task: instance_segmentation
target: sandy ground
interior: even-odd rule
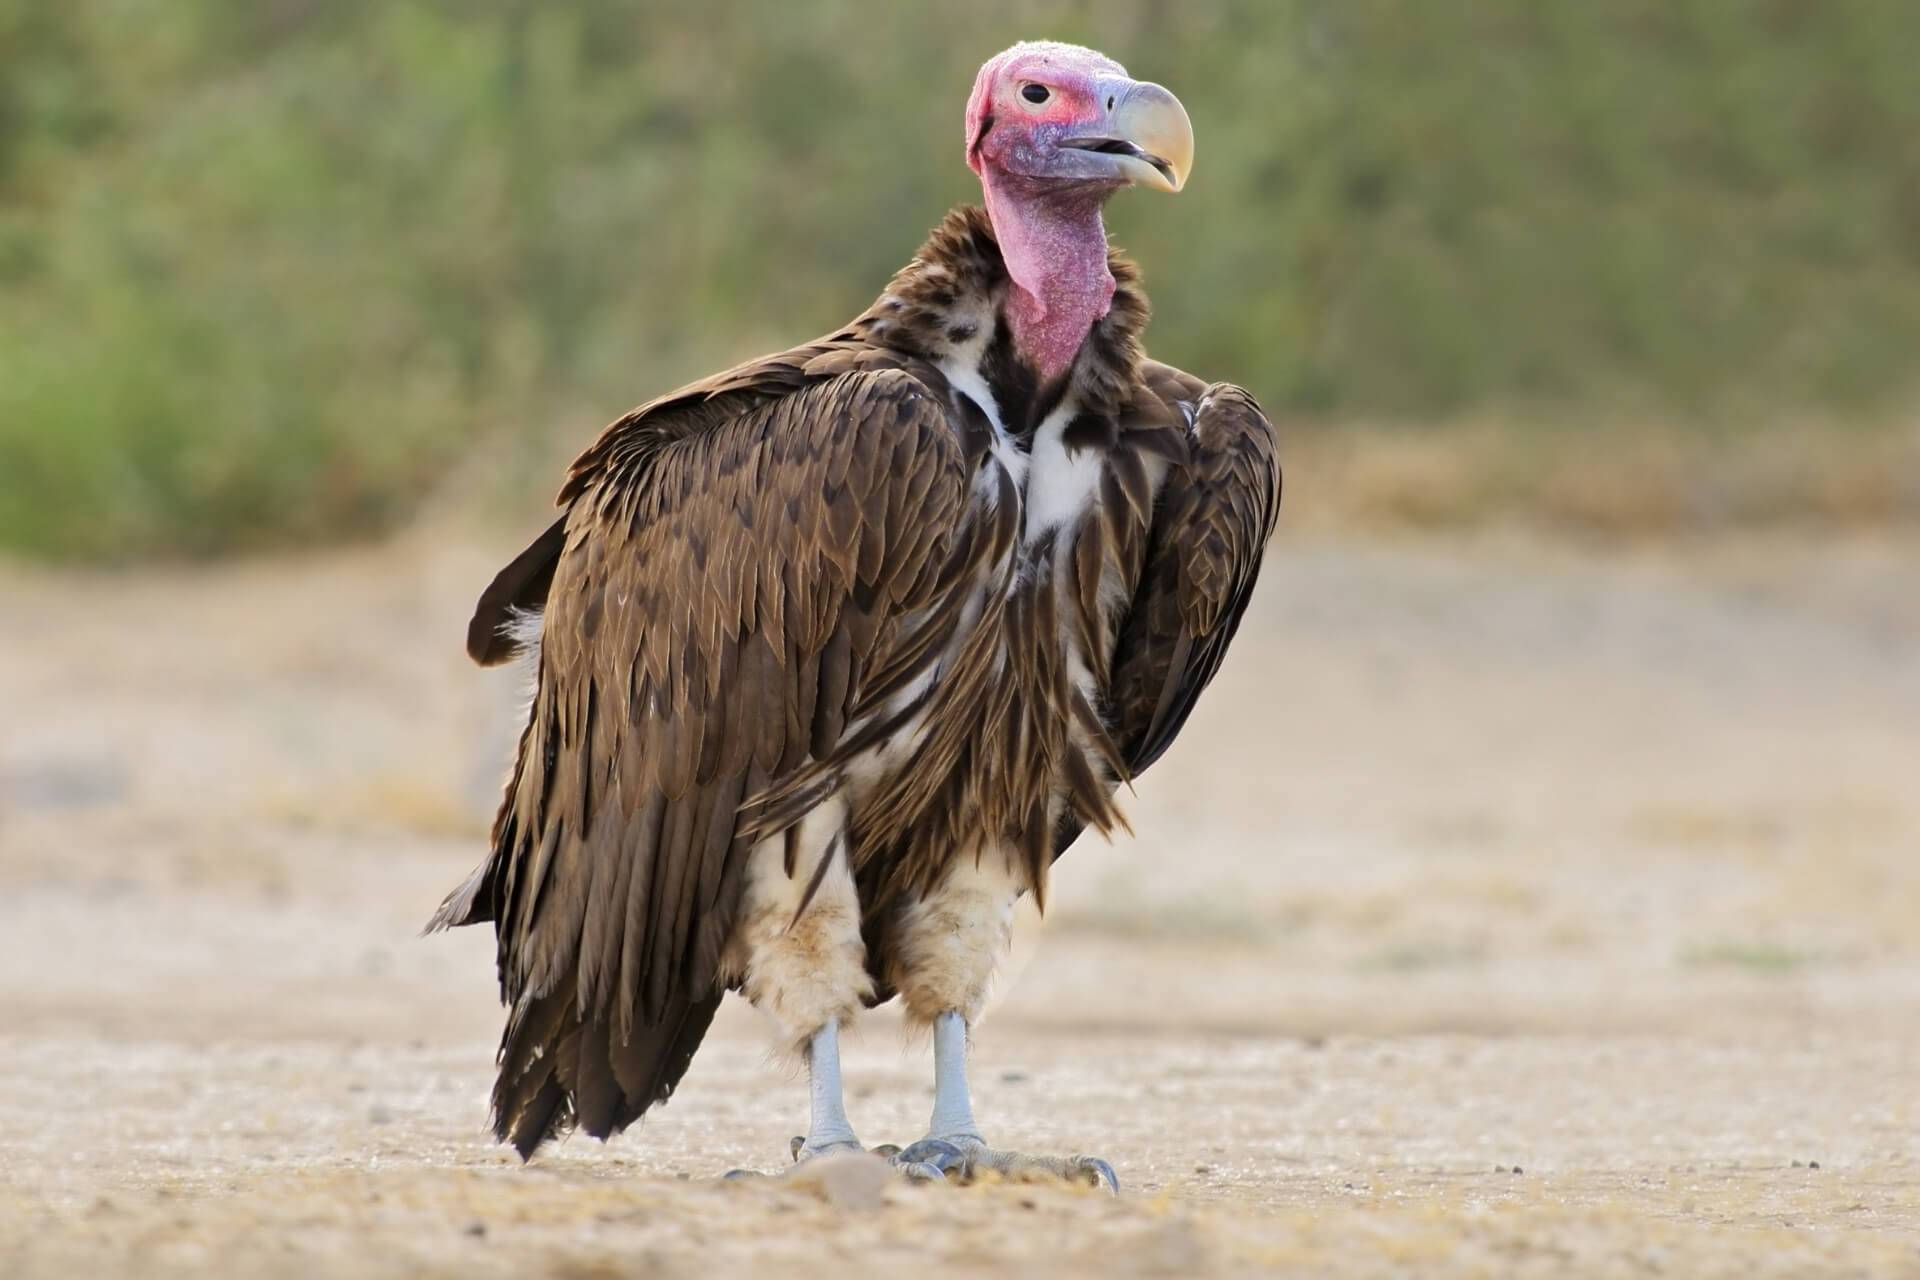
[[[720,1183],[729,1166],[777,1168],[805,1113],[801,1083],[773,1061],[751,1012],[730,1007],[674,1103],[611,1146],[572,1140],[523,1169],[482,1134],[497,1018],[486,936],[414,937],[437,898],[473,864],[513,726],[512,678],[467,667],[458,649],[466,608],[507,541],[441,532],[379,550],[194,573],[67,577],[0,567],[0,1276],[330,1274],[841,1276],[901,1267],[946,1274],[1679,1275],[1920,1275],[1920,544],[1784,539],[1604,553],[1506,540],[1394,544],[1283,536],[1230,664],[1175,751],[1140,784],[1133,842],[1084,845],[1065,861],[1047,922],[1025,921],[1002,1001],[976,1042],[977,1104],[988,1135],[1015,1147],[1105,1154],[1127,1185],[1119,1199],[1057,1186],[904,1187],[849,1166],[798,1179]],[[854,1121],[873,1142],[916,1137],[930,1098],[928,1057],[883,1011],[861,1026],[848,1056]]]

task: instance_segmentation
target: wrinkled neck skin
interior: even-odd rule
[[[990,170],[982,177],[987,209],[1013,284],[1006,308],[1017,351],[1036,369],[1044,383],[1066,372],[1094,323],[1108,312],[1116,285],[1108,267],[1108,247],[1102,217],[1103,204],[1116,187],[1108,184],[1087,184],[1065,188]]]

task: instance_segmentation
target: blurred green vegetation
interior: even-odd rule
[[[1920,300],[1920,6],[1900,0],[1294,0],[1217,4],[1146,0],[678,5],[617,0],[0,0],[0,547],[70,559],[198,555],[388,527],[476,447],[564,432],[578,442],[630,404],[718,364],[826,331],[866,304],[946,207],[978,192],[961,159],[961,109],[977,63],[1018,37],[1054,36],[1093,44],[1182,95],[1196,123],[1200,163],[1186,195],[1118,198],[1109,225],[1144,264],[1157,309],[1155,354],[1250,386],[1276,410],[1337,421],[1441,421],[1499,413],[1542,425],[1650,420],[1687,432],[1800,414],[1825,426],[1897,411],[1914,391]]]

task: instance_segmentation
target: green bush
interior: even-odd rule
[[[975,66],[1014,38],[1049,34],[1094,44],[1180,93],[1196,120],[1200,163],[1186,195],[1117,200],[1110,225],[1149,271],[1156,355],[1252,386],[1273,407],[1343,420],[1518,413],[1540,423],[1629,417],[1708,425],[1807,411],[1825,422],[1882,413],[1911,393],[1920,315],[1919,7],[1873,0],[1288,0],[1226,4],[987,2],[965,5],[536,3],[532,0],[0,0],[0,545],[58,558],[193,555],[375,531],[404,516],[477,443],[559,430],[579,441],[627,405],[717,364],[825,331],[866,303],[946,206],[977,191],[961,160],[960,111]]]

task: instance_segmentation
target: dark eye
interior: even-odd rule
[[[1045,103],[1050,98],[1050,91],[1046,86],[1036,83],[1028,83],[1021,88],[1021,96],[1028,102],[1036,105]]]

